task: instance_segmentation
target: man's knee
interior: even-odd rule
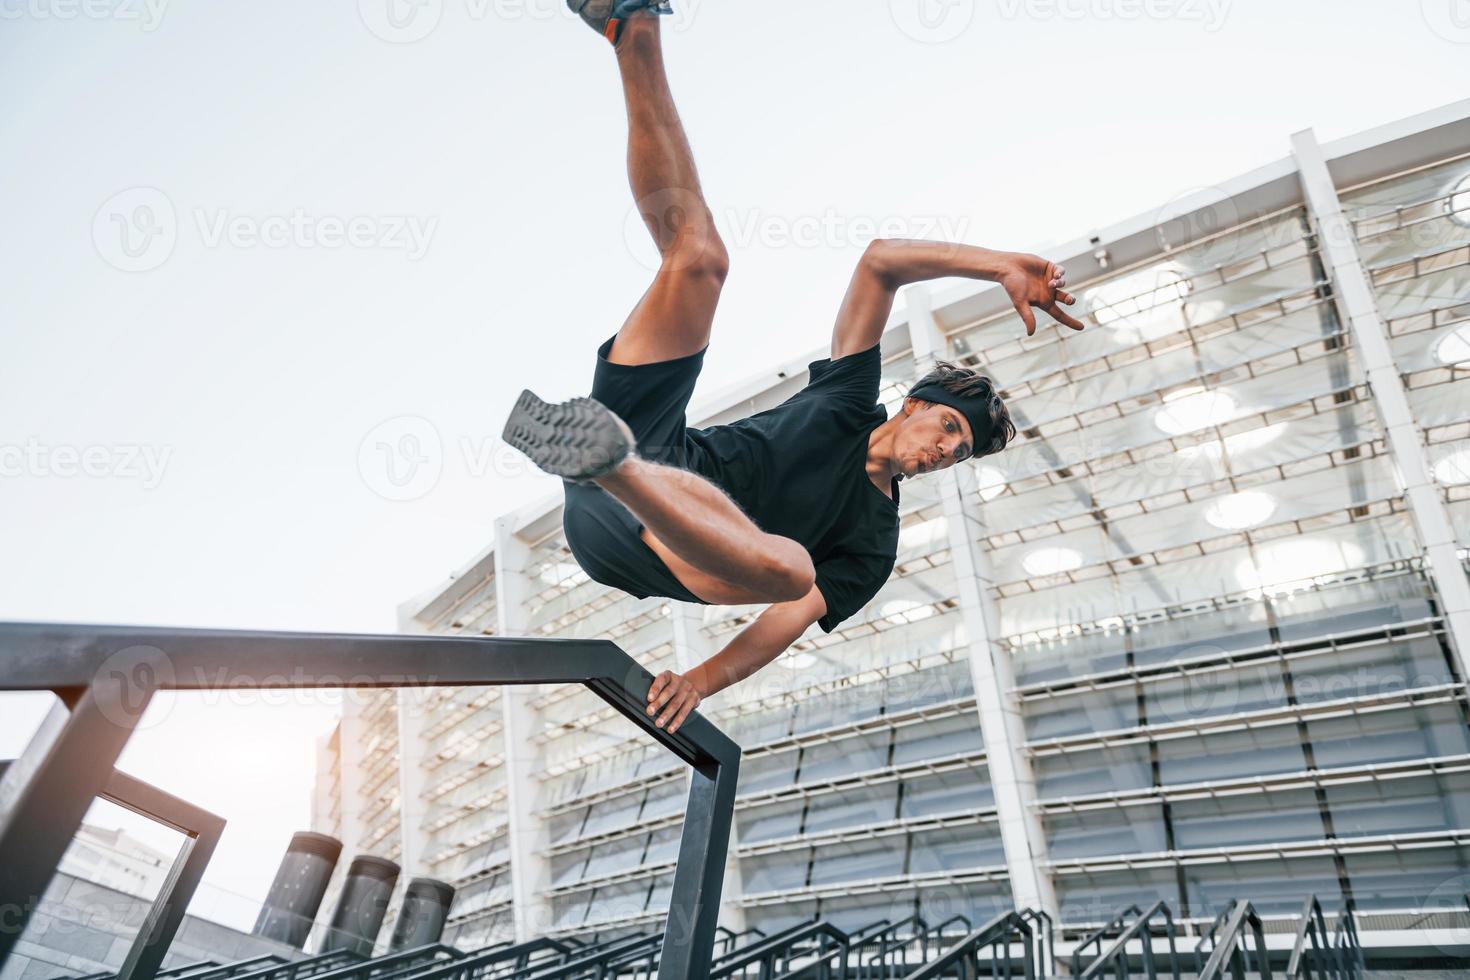
[[[728,251],[717,233],[712,230],[706,235],[680,242],[676,247],[663,256],[661,274],[682,277],[717,290],[723,286],[730,270],[730,259]]]

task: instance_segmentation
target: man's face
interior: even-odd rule
[[[904,419],[899,428],[895,442],[900,471],[905,478],[941,471],[973,456],[974,441],[968,422],[956,408],[908,397],[903,405]]]

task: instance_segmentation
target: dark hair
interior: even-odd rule
[[[910,391],[934,383],[948,392],[967,399],[982,398],[988,407],[989,430],[987,434],[976,433],[972,459],[1001,452],[1016,435],[1016,429],[1008,411],[992,380],[971,369],[944,361],[937,361],[934,368],[917,382]]]

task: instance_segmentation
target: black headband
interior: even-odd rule
[[[964,396],[949,391],[936,382],[931,382],[917,386],[907,396],[954,408],[963,414],[969,423],[972,436],[971,456],[982,455],[982,447],[988,450],[993,440],[991,432],[993,425],[991,415],[993,394]]]

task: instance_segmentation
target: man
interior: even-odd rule
[[[729,260],[707,207],[662,63],[659,15],[670,10],[657,0],[568,0],[570,7],[615,46],[629,120],[629,171],[632,190],[663,259],[652,285],[615,336],[599,348],[591,397],[554,405],[523,392],[505,428],[505,440],[565,482],[564,530],[572,553],[592,579],[642,597],[655,595],[708,604],[770,603],[761,616],[715,656],[684,675],[665,671],[654,683],[647,711],[674,732],[702,699],[766,666],[816,622],[828,632],[867,603],[891,574],[897,549],[899,481],[1002,450],[1016,431],[991,381],[970,370],[942,363],[914,387],[893,419],[877,404],[880,374],[879,341],[899,287],[950,275],[999,282],[1032,334],[1035,306],[1076,331],[1083,327],[1056,305],[1070,303],[1063,269],[1035,256],[946,243],[877,241],[863,255],[837,317],[829,360],[812,363],[808,386],[782,405],[733,424],[701,430],[686,428],[685,409],[700,371]]]

